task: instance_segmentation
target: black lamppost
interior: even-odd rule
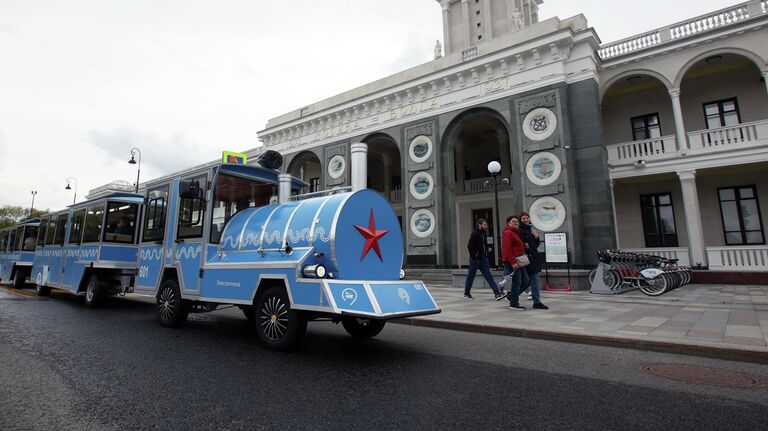
[[[33,212],[34,208],[34,203],[35,197],[38,192],[33,190],[32,192],[31,190],[32,199],[29,216],[32,217]]]
[[[67,190],[71,190],[72,189],[70,185],[71,181],[74,181],[75,183],[73,201],[73,205],[75,204],[76,200],[77,187],[78,183],[76,178],[74,177],[70,177],[66,180],[68,185],[64,188]]]
[[[135,153],[138,153],[138,161],[137,178],[135,186],[135,192],[138,193],[139,187],[140,172],[141,156],[141,152],[138,148],[135,147],[130,150],[131,155],[131,159],[127,162],[130,164],[137,164],[137,163],[134,157],[135,157]]]
[[[490,181],[485,181],[483,186],[488,187],[492,186],[494,191],[495,205],[494,211],[496,216],[496,220],[495,227],[496,233],[497,257],[497,263],[498,267],[502,267],[500,222],[499,212],[498,191],[498,185],[503,184],[509,184],[509,178],[498,178],[502,167],[498,161],[492,161],[488,164],[487,168],[492,177]]]

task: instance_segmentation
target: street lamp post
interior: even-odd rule
[[[487,168],[492,177],[490,181],[485,181],[484,186],[488,187],[492,185],[494,191],[495,205],[494,211],[496,216],[495,228],[496,232],[497,255],[497,263],[498,267],[502,267],[500,222],[498,194],[498,184],[509,184],[509,178],[498,178],[502,167],[498,161],[492,161],[488,164]]]
[[[76,178],[74,177],[70,177],[66,179],[67,185],[65,188],[66,190],[70,190],[72,189],[70,185],[71,181],[75,182],[74,194],[73,199],[73,205],[74,205],[76,201],[77,187],[78,183]]]
[[[34,203],[35,197],[38,192],[33,190],[32,192],[31,190],[32,199],[29,216],[32,217],[33,212],[34,208]]]
[[[131,155],[131,159],[127,162],[130,164],[137,164],[137,163],[134,157],[135,157],[135,153],[138,153],[138,161],[137,178],[135,186],[135,190],[137,194],[138,193],[139,187],[140,171],[141,159],[141,152],[138,148],[135,147],[130,150]]]

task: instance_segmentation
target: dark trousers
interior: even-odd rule
[[[487,258],[476,259],[474,258],[470,258],[469,267],[465,285],[464,293],[468,295],[470,292],[478,268],[487,282],[495,294],[498,294],[499,290],[497,285],[491,274],[489,263]]]
[[[514,271],[512,267],[508,262],[503,262],[504,270],[504,275],[512,274],[511,286],[507,298],[509,301],[510,305],[519,306],[519,296],[529,284],[529,280],[527,272],[524,267]]]

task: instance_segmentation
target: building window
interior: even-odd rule
[[[706,103],[703,105],[706,122],[706,127],[710,129],[736,125],[740,123],[740,117],[737,100],[736,98],[732,98]]]
[[[309,191],[312,192],[316,192],[320,190],[320,178],[318,177],[314,177],[309,179]]]
[[[678,245],[674,215],[670,193],[641,195],[641,204],[643,225],[646,247],[677,247]]]
[[[660,122],[658,113],[654,113],[631,118],[631,121],[633,133],[633,141],[643,140],[657,138],[661,137]]]
[[[719,188],[718,193],[726,245],[750,245],[765,244],[765,241],[756,189],[755,185],[734,187]]]

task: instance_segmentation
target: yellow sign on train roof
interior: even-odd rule
[[[227,151],[223,151],[222,163],[227,164],[240,164],[245,165],[247,162],[247,155],[244,153],[239,153]]]

